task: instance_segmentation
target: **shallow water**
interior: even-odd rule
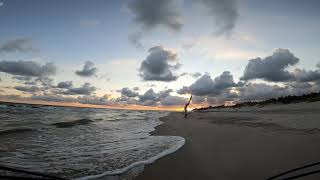
[[[179,148],[184,144],[184,138],[173,136],[149,136],[155,127],[160,124],[159,117],[166,115],[168,113],[153,111],[142,111],[99,109],[79,108],[27,106],[25,105],[5,106],[0,106],[0,164],[15,167],[22,169],[52,174],[61,177],[70,178],[74,179],[79,178],[85,179],[90,178],[95,178],[106,175],[119,174],[123,173],[129,169],[136,166],[150,163],[160,157],[173,152]]]

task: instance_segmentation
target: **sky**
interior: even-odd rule
[[[211,105],[232,104],[244,101],[254,101],[288,95],[298,95],[320,91],[320,38],[318,34],[320,30],[320,2],[316,0],[301,1],[297,0],[272,0],[268,1],[246,0],[164,0],[155,1],[147,0],[90,0],[67,1],[57,0],[53,1],[45,0],[0,0],[0,100],[23,102],[85,106],[97,106],[145,109],[167,109],[180,107],[193,95],[192,107],[198,107]]]

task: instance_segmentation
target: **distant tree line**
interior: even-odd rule
[[[250,101],[238,103],[232,106],[227,106],[223,105],[217,106],[212,106],[206,107],[193,109],[196,110],[217,109],[220,108],[239,108],[245,106],[256,106],[254,105],[262,106],[272,104],[288,104],[292,103],[311,102],[320,101],[320,92],[316,93],[305,94],[300,96],[291,96],[293,95],[284,96],[276,98],[272,98],[264,101]]]

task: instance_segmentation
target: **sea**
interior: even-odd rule
[[[88,179],[134,179],[138,174],[142,172],[145,165],[149,164],[162,157],[176,151],[183,146],[185,142],[184,138],[176,136],[151,136],[150,133],[156,129],[154,128],[162,123],[159,118],[168,114],[168,112],[158,111],[126,110],[101,109],[68,107],[43,106],[20,104],[2,104],[0,107],[0,166],[13,167],[13,168],[48,174],[63,178],[83,180]],[[0,170],[0,174],[7,174],[12,175],[12,173]]]

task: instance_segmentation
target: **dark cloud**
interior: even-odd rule
[[[207,95],[211,94],[213,89],[213,81],[209,75],[204,75],[201,77],[194,83],[189,87],[190,91],[192,94],[200,96]]]
[[[201,1],[196,1],[198,2],[207,10],[208,14],[212,15],[213,19],[214,17],[214,22],[216,26],[216,33],[219,34],[225,33],[229,33],[234,29],[236,22],[238,18],[238,7],[236,1],[237,0],[199,0]]]
[[[16,79],[23,82],[23,84],[31,86],[37,86],[41,87],[42,90],[46,90],[52,87],[53,87],[53,79],[52,79],[48,77],[43,77],[43,76],[35,78],[34,77],[26,76],[16,76],[12,78],[15,79]]]
[[[79,87],[73,87],[69,88],[67,91],[63,91],[59,92],[62,94],[69,95],[91,95],[95,90],[96,92],[96,87],[90,85],[92,84],[89,83],[85,83],[83,86]]]
[[[192,100],[192,104],[200,104],[206,101],[206,97],[202,96],[197,96],[193,95]]]
[[[233,77],[229,71],[224,71],[221,75],[212,80],[210,76],[206,74],[201,77],[197,80],[189,87],[184,87],[178,91],[179,94],[190,93],[191,93],[198,96],[211,95],[216,95],[222,93],[224,90],[228,88],[237,86],[238,85],[234,82]]]
[[[68,89],[72,88],[73,86],[73,82],[71,81],[65,81],[63,82],[59,82],[57,86],[57,88]]]
[[[13,88],[19,91],[27,92],[32,93],[39,92],[41,89],[39,87],[35,86],[16,86]]]
[[[236,85],[236,84],[233,79],[233,77],[229,71],[224,71],[221,75],[215,78],[213,84],[213,88],[216,93],[218,93],[222,91],[227,88],[231,87],[235,87]]]
[[[316,81],[320,80],[320,70],[314,70],[316,71],[309,70],[299,69],[295,69],[295,71],[293,73],[294,76],[296,81],[301,82],[309,82]]]
[[[54,75],[56,74],[56,66],[52,63],[46,63],[45,65],[41,65],[36,62],[30,61],[0,61],[0,72],[3,72],[8,73],[13,75],[28,76],[38,77]]]
[[[98,70],[95,66],[94,68],[94,63],[90,61],[86,61],[82,70],[77,70],[75,73],[80,76],[85,77],[89,77],[96,76],[96,74]]]
[[[152,106],[159,105],[160,103],[159,101],[163,98],[169,95],[172,90],[165,90],[158,93],[156,93],[151,87],[150,89],[146,91],[143,95],[139,95],[138,103],[142,105],[148,106]]]
[[[190,92],[190,88],[187,86],[183,86],[181,89],[177,90],[177,93],[182,95],[183,94],[189,94]]]
[[[130,88],[127,87],[123,88],[120,90],[117,91],[121,93],[121,96],[132,97],[137,97],[139,95],[138,92],[134,91],[136,90],[131,90]]]
[[[137,23],[142,24],[145,29],[151,29],[160,26],[166,27],[176,31],[180,30],[182,28],[182,24],[181,20],[182,20],[180,7],[182,6],[182,1],[176,0],[160,0],[156,1],[144,0],[130,0],[127,5],[127,6],[130,11],[134,16],[134,19]]]
[[[292,80],[294,78],[292,74],[286,70],[285,69],[290,66],[294,65],[298,63],[299,59],[292,54],[288,49],[276,49],[272,55],[262,59],[258,58],[250,60],[246,67],[243,75],[240,80],[262,79],[269,81],[273,81],[276,82]]]
[[[174,75],[173,71],[177,69],[182,65],[178,63],[177,62],[177,53],[174,52],[170,50],[165,49],[161,46],[156,46],[149,49],[149,53],[150,53],[147,57],[141,64],[139,71],[141,77],[146,81],[167,81],[165,82],[177,80],[178,76]],[[168,63],[177,63],[172,65]]]
[[[108,105],[112,103],[109,100],[106,96],[102,97],[92,96],[81,96],[83,97],[78,97],[78,102],[82,104],[86,104],[101,105]]]
[[[239,96],[241,101],[251,101],[264,100],[272,98],[277,97],[288,95],[284,88],[281,87],[276,85],[270,85],[263,83],[249,83],[243,87],[238,89],[240,93]]]
[[[129,34],[128,38],[130,43],[134,45],[135,47],[139,49],[143,48],[143,44],[141,42],[142,36],[143,38],[143,33],[141,32],[135,32],[137,33],[133,33]]]
[[[151,106],[160,105],[163,100],[169,96],[171,96],[170,93],[174,91],[171,89],[166,89],[161,91],[157,93],[151,88],[150,89],[146,91],[143,95],[139,95],[139,100],[138,102],[142,105]]]
[[[0,52],[35,52],[39,50],[35,48],[34,48],[32,44],[32,39],[28,38],[20,38],[18,39],[10,40],[6,41],[3,45],[0,46]]]
[[[158,94],[158,99],[160,100],[166,98],[166,97],[171,95],[169,94],[174,91],[171,89],[165,89],[167,90],[160,91]]]
[[[171,106],[184,105],[188,100],[189,99],[177,96],[173,96],[169,95],[170,96],[167,96],[160,101],[161,105],[166,106]]]
[[[144,93],[144,94],[139,96],[139,100],[142,102],[149,101],[154,101],[156,100],[158,96],[152,88],[151,88]]]
[[[285,84],[285,91],[287,91],[283,94],[297,95],[301,95],[306,94],[313,92],[319,92],[320,89],[317,89],[315,85],[308,82],[290,82]]]

